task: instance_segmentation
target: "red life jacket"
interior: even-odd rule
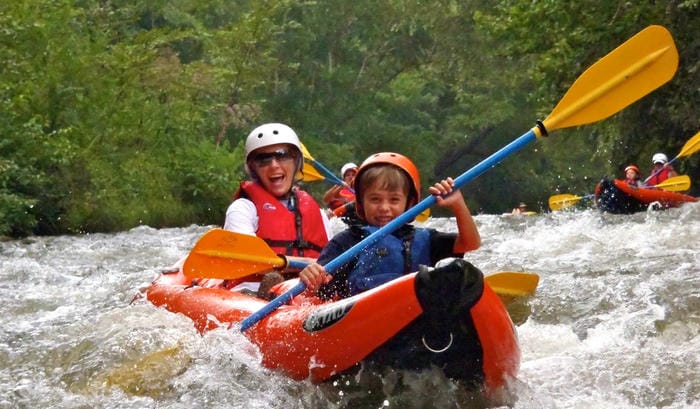
[[[666,166],[658,173],[649,179],[646,184],[649,186],[654,186],[661,183],[662,182],[669,178],[669,173],[674,169],[670,166]]]
[[[249,199],[255,204],[259,220],[256,235],[265,240],[276,253],[291,256],[318,257],[323,247],[328,243],[328,239],[321,214],[320,208],[311,195],[294,187],[292,192],[295,203],[294,210],[290,210],[273,195],[256,182],[245,181],[241,183],[241,187],[233,198],[244,197]]]

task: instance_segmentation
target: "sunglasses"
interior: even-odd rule
[[[271,152],[267,152],[258,154],[253,157],[253,161],[257,167],[264,167],[268,166],[272,163],[273,159],[280,163],[289,161],[294,159],[295,157],[294,153],[288,149],[282,148]]]

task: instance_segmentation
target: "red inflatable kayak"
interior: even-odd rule
[[[492,391],[516,376],[520,362],[520,351],[514,326],[501,300],[484,281],[482,272],[461,258],[443,267],[410,274],[371,290],[346,299],[324,302],[306,292],[294,298],[290,304],[282,306],[243,333],[260,349],[263,366],[278,370],[295,380],[310,379],[315,382],[324,381],[353,367],[362,361],[411,370],[439,367],[448,376]],[[147,299],[153,304],[190,317],[199,331],[204,331],[222,324],[232,327],[265,305],[266,301],[243,293],[217,288],[193,287],[191,279],[179,272],[161,275],[146,291]],[[295,279],[277,285],[276,292],[281,293],[297,283]]]
[[[620,214],[629,214],[641,211],[645,211],[651,204],[658,204],[658,208],[666,208],[677,207],[684,203],[698,201],[695,197],[676,192],[653,188],[642,188],[629,185],[623,180],[611,179],[605,178],[595,187],[594,200],[597,207],[601,210],[609,213]]]

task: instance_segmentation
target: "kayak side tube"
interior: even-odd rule
[[[498,388],[517,375],[520,361],[520,352],[514,327],[505,308],[496,294],[484,282],[482,272],[461,258],[445,267],[413,273],[352,297],[332,302],[323,302],[305,293],[295,298],[291,304],[282,306],[243,333],[260,349],[263,366],[279,371],[294,379],[321,382],[345,371],[362,361],[418,370],[433,366],[441,368],[447,376],[491,389]],[[200,332],[220,325],[232,325],[240,322],[266,304],[263,300],[237,292],[213,288],[189,287],[183,275],[173,278],[161,277],[147,291],[147,297],[154,304],[185,315],[192,319]],[[281,285],[295,285],[294,279]]]

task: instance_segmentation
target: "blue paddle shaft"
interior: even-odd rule
[[[345,185],[344,181],[339,178],[331,171],[322,164],[314,159],[312,161],[313,166],[322,173],[328,178],[331,179],[333,183],[340,185]]]
[[[412,221],[421,213],[436,203],[435,196],[429,195],[414,206],[343,253],[328,263],[324,267],[329,274],[348,262],[358,253],[384,236],[396,230],[403,225]],[[537,138],[533,129],[532,129],[461,175],[454,180],[454,190],[458,189],[500,162],[506,157],[516,152]],[[292,298],[301,293],[307,288],[301,280],[296,286],[276,298],[241,322],[241,331],[244,331],[268,315],[280,306],[289,302]]]
[[[308,265],[308,263],[298,260],[291,260],[287,258],[287,266],[285,267],[292,269],[296,270],[296,269],[300,270],[302,269]]]

